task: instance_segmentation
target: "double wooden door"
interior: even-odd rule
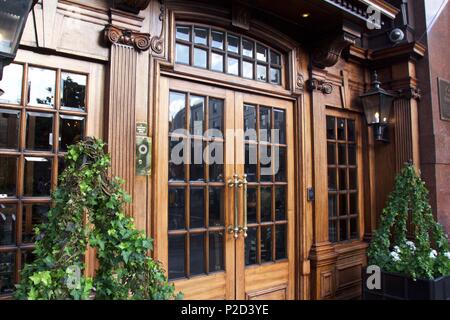
[[[155,257],[162,262],[177,290],[183,292],[186,299],[294,299],[294,260],[293,119],[293,105],[290,101],[258,95],[250,94],[168,78],[160,78],[160,98],[155,117],[154,199],[153,204],[154,219]]]

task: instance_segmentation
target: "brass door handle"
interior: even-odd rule
[[[240,229],[238,225],[238,190],[240,181],[237,174],[234,174],[232,179],[228,180],[227,184],[229,188],[234,188],[234,224],[228,226],[228,232],[233,235],[236,240],[239,236]]]
[[[240,232],[244,232],[243,233],[244,238],[247,238],[248,225],[247,216],[247,192],[248,188],[247,174],[244,174],[243,177],[242,181],[243,189],[243,195],[244,199],[243,203],[244,219],[244,226],[242,227],[240,227]]]

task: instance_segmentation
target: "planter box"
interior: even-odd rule
[[[367,274],[365,269],[363,269],[363,291],[363,299],[366,300],[450,300],[450,276],[438,278],[439,279],[429,280],[417,279],[416,281],[404,275],[395,273],[381,272],[381,289],[377,290],[371,290],[367,288],[366,281],[370,275]]]

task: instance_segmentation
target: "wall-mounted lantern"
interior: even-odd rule
[[[37,0],[0,0],[0,80],[2,79],[4,67],[12,62],[15,58],[18,48],[25,26],[29,12],[37,2]]]
[[[373,127],[375,140],[389,143],[388,132],[389,121],[392,103],[396,96],[381,88],[381,83],[378,79],[377,73],[375,71],[372,87],[369,91],[360,96],[368,125]]]

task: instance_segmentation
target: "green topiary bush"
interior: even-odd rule
[[[48,221],[36,228],[36,247],[34,251],[36,258],[33,263],[25,266],[21,273],[21,282],[17,285],[16,298],[21,299],[168,299],[182,298],[180,294],[175,294],[173,285],[169,284],[159,263],[147,255],[152,248],[152,240],[136,229],[132,218],[123,214],[123,206],[131,198],[124,192],[118,179],[110,180],[107,174],[110,164],[109,156],[104,153],[104,143],[94,138],[88,138],[70,147],[65,159],[66,167],[59,180],[59,186],[52,196],[54,204],[48,215]],[[96,250],[99,266],[93,279],[84,276],[85,264],[85,255],[88,244]]]
[[[384,271],[404,274],[414,279],[433,279],[450,275],[450,256],[448,238],[441,225],[434,220],[431,207],[428,200],[428,191],[425,184],[417,174],[413,164],[407,164],[396,178],[394,189],[390,195],[387,205],[382,214],[379,228],[374,236],[368,251],[369,265],[377,265]],[[407,239],[409,217],[412,224],[413,238]]]

